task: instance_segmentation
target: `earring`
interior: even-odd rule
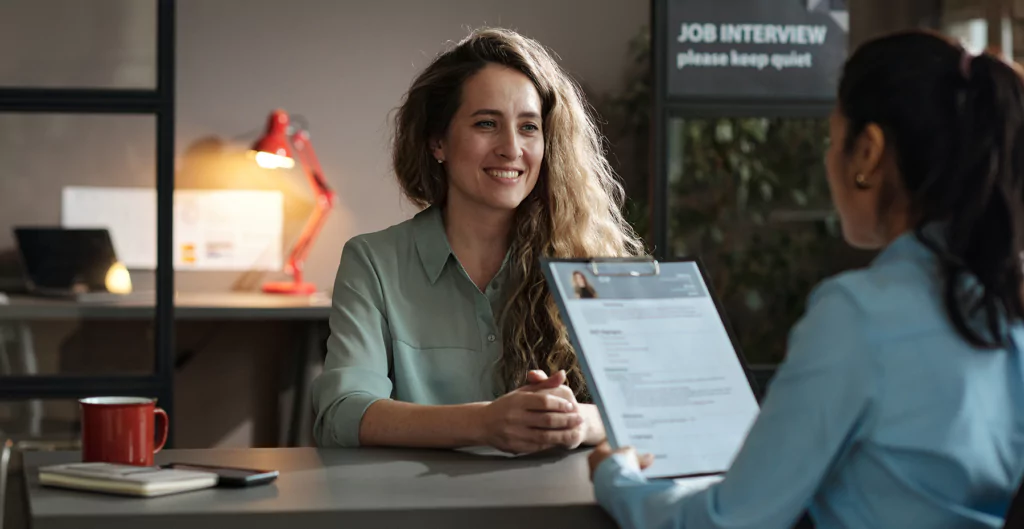
[[[443,159],[439,158],[438,157],[437,161],[440,165],[441,164],[443,163]]]
[[[870,187],[864,174],[862,173],[857,173],[855,176],[855,183],[858,188],[862,189],[866,189]]]

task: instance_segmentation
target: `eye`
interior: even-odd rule
[[[494,120],[483,120],[475,123],[475,126],[483,128],[493,128],[497,125],[496,124]]]
[[[522,129],[527,131],[530,132],[536,132],[540,130],[538,126],[536,124],[530,123],[526,123],[528,124],[523,125]]]

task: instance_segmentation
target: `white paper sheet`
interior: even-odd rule
[[[136,269],[156,269],[156,194],[154,189],[101,187],[64,187],[62,194],[62,226],[69,228],[108,228],[117,257],[126,267]]]
[[[223,190],[207,191],[179,190],[175,192],[174,217],[174,235],[175,239],[174,258],[175,268],[179,270],[281,270],[282,257],[283,195],[275,191],[249,191]]]
[[[267,270],[277,271],[282,269],[283,195],[277,191],[222,190],[176,190],[174,202],[174,266],[176,270],[231,271]],[[117,257],[130,269],[156,269],[156,195],[154,189],[103,187],[65,187],[62,196],[62,225],[66,227],[104,227],[109,229]]]
[[[590,265],[580,262],[552,262],[549,271],[557,287],[564,318],[570,323],[595,401],[600,407],[613,446],[631,445],[656,457],[653,465],[644,471],[648,477],[672,477],[726,472],[760,410],[738,356],[697,266],[692,262],[663,262],[657,275],[628,276],[615,273],[594,274]]]

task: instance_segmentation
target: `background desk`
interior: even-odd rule
[[[21,346],[18,351],[28,375],[0,379],[0,399],[75,398],[92,394],[141,394],[159,397],[162,408],[170,408],[173,401],[173,373],[155,373],[145,376],[34,376],[35,357],[34,340],[28,322],[51,320],[153,320],[155,313],[154,300],[144,296],[106,302],[85,302],[24,296],[11,296],[6,304],[0,304],[0,332],[5,328],[17,335]],[[300,433],[309,422],[305,412],[308,366],[322,352],[321,330],[326,324],[330,309],[330,299],[323,295],[313,297],[276,295],[257,293],[179,293],[175,299],[175,319],[180,321],[195,320],[290,320],[304,323],[304,330],[293,355],[294,385],[286,444],[293,446],[298,445]],[[38,401],[30,401],[30,413],[38,417]],[[163,365],[160,358],[156,358],[156,365]]]
[[[330,307],[330,299],[325,296],[312,297],[300,296],[272,295],[259,293],[178,293],[175,298],[175,318],[184,320],[209,319],[271,319],[275,320],[286,319],[302,320],[327,319]],[[152,319],[155,315],[155,301],[144,297],[131,297],[125,300],[105,302],[80,302],[69,300],[16,295],[10,296],[8,304],[0,304],[0,320],[108,319]]]
[[[211,489],[152,499],[127,498],[42,487],[38,484],[37,469],[41,465],[79,461],[79,452],[28,452],[24,459],[29,512],[33,529],[78,529],[82,527],[124,528],[253,529],[290,527],[307,529],[348,527],[371,528],[415,527],[420,528],[476,527],[483,528],[614,528],[613,520],[595,504],[584,451],[519,457],[483,456],[451,451],[368,449],[344,450],[318,450],[310,448],[282,449],[212,450],[167,450],[157,455],[158,464],[174,461],[276,469],[282,474],[273,484],[245,489]]]

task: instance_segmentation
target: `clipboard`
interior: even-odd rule
[[[615,449],[631,443],[619,438],[623,433],[613,429],[614,422],[609,413],[609,407],[605,399],[613,390],[598,383],[604,378],[595,376],[594,366],[588,360],[579,336],[579,330],[574,322],[567,303],[571,298],[565,295],[567,278],[557,278],[553,268],[561,268],[560,275],[571,269],[575,281],[575,271],[581,271],[584,276],[588,275],[600,285],[608,285],[614,282],[648,282],[660,277],[667,268],[678,269],[682,266],[692,266],[698,275],[703,289],[721,323],[729,345],[733,350],[758,412],[760,407],[761,393],[736,339],[732,327],[710,282],[705,268],[697,257],[685,256],[673,259],[660,261],[649,258],[610,258],[576,259],[541,258],[541,267],[563,322],[566,326],[569,340],[573,347],[594,403],[598,408],[608,435],[609,444]],[[722,475],[727,471],[728,467],[706,472],[690,472],[652,476],[647,476],[653,479],[668,479],[691,478]],[[603,298],[599,293],[592,296],[582,296],[577,293],[573,301],[586,303],[615,302],[616,299],[647,300],[641,297],[619,298]]]

